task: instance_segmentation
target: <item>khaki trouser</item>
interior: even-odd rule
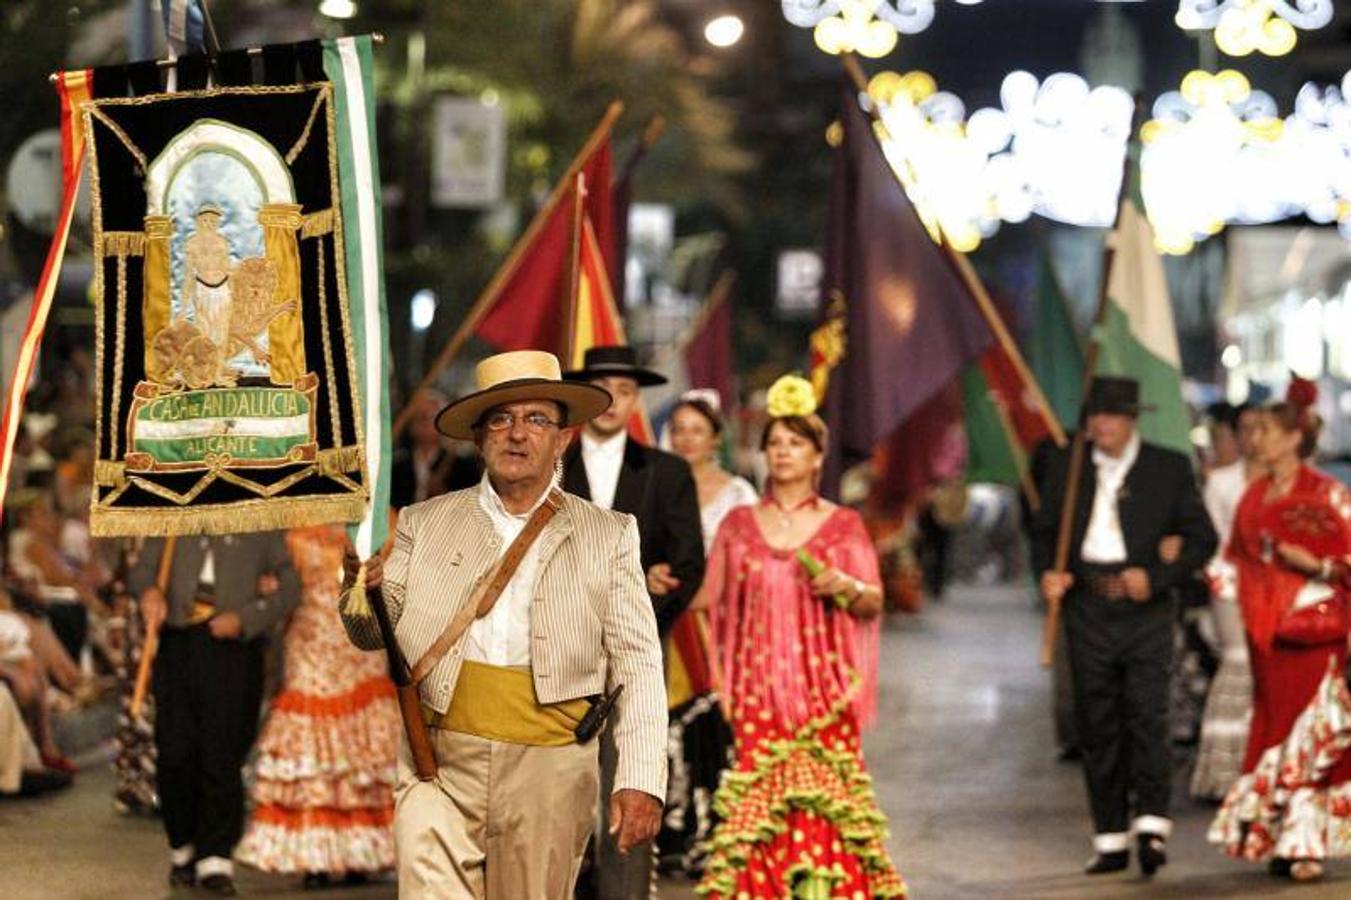
[[[418,782],[405,744],[400,750],[394,824],[401,900],[441,900],[471,898],[490,900],[565,900],[571,896],[585,846],[594,826],[598,776],[597,742],[556,747],[539,747],[498,741],[434,728],[431,733],[439,765],[438,777],[432,782]]]

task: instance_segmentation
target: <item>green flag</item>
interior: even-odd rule
[[[391,438],[390,405],[388,391],[388,324],[383,271],[379,165],[376,146],[375,103],[370,36],[360,36],[324,41],[324,71],[333,84],[336,109],[337,149],[341,190],[341,220],[343,224],[350,328],[355,347],[365,455],[370,477],[370,499],[365,520],[348,531],[363,559],[382,547],[388,532]]]
[[[1043,251],[1039,258],[1034,324],[1028,343],[1028,363],[1055,414],[1064,427],[1071,429],[1077,425],[1084,384],[1084,350],[1082,340],[1075,325],[1068,301],[1063,292],[1048,252]]]
[[[964,421],[967,443],[966,482],[971,483],[996,483],[1015,486],[1020,484],[1020,475],[1008,434],[992,399],[989,384],[979,364],[972,364],[963,370],[960,377],[964,408]]]

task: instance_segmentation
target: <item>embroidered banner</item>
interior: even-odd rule
[[[90,527],[95,535],[166,534],[260,530],[362,519],[368,503],[368,480],[359,380],[348,297],[349,232],[344,229],[335,87],[318,70],[303,84],[229,87],[92,100],[83,106],[92,182],[98,369],[97,465]]]

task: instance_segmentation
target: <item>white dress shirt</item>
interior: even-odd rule
[[[531,662],[530,647],[531,601],[539,563],[539,541],[532,544],[498,600],[488,615],[473,621],[466,635],[464,659],[496,666],[529,666]],[[531,509],[524,514],[515,515],[507,511],[485,473],[480,482],[478,502],[489,518],[501,542],[502,555],[524,528],[530,516],[543,502],[548,493],[543,493]]]
[[[1119,517],[1118,504],[1120,491],[1139,454],[1140,439],[1137,431],[1132,436],[1119,457],[1113,457],[1095,448],[1091,457],[1096,470],[1096,488],[1093,505],[1087,529],[1080,550],[1081,559],[1085,562],[1097,564],[1118,564],[1127,561],[1127,551]]]
[[[612,508],[625,453],[627,436],[624,430],[605,440],[598,440],[583,432],[581,439],[581,453],[590,491],[590,498],[593,503],[607,510]]]

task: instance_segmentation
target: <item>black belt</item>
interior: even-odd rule
[[[1112,600],[1126,600],[1128,596],[1121,574],[1127,566],[1112,564],[1085,564],[1079,569],[1078,580],[1084,590],[1093,595]]]

